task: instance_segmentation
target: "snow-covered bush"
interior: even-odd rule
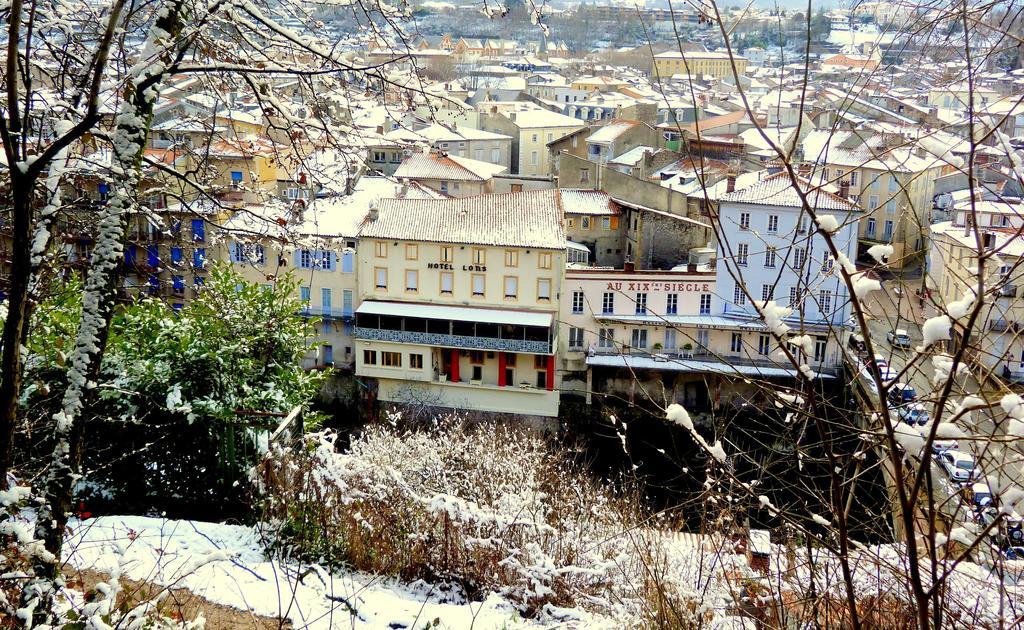
[[[649,535],[658,519],[645,520],[636,502],[598,483],[548,448],[542,439],[496,423],[465,427],[457,419],[447,418],[428,431],[404,431],[388,426],[371,426],[342,454],[335,449],[336,434],[328,432],[311,435],[304,452],[273,452],[257,470],[257,482],[264,494],[264,516],[275,532],[279,550],[314,561],[415,580],[458,583],[471,598],[496,591],[518,604],[525,614],[552,614],[563,607],[580,606],[602,612],[627,610],[637,620],[653,608],[644,598],[648,591],[666,597],[666,589],[648,589],[650,561],[662,551]]]

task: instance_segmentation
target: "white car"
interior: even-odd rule
[[[890,345],[897,348],[910,348],[912,344],[911,338],[908,332],[904,329],[897,329],[887,332],[887,340]]]
[[[949,477],[951,481],[958,483],[967,483],[979,476],[979,472],[976,468],[974,459],[971,455],[955,450],[946,450],[935,456],[937,460]]]

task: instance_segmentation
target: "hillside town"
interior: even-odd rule
[[[0,227],[0,286],[3,302],[0,470],[0,629],[87,619],[86,627],[128,627],[156,610],[167,627],[289,627],[470,627],[479,613],[482,627],[1017,627],[1024,602],[1024,401],[1024,52],[1019,7],[915,5],[885,1],[799,8],[620,2],[370,5],[362,8],[284,2],[232,3],[229,11],[169,0],[135,14],[116,2],[89,0],[69,23],[39,2],[41,25],[18,2],[5,9],[10,34],[2,111],[4,213]],[[188,589],[203,614],[167,613],[142,589]],[[164,577],[163,545],[186,562]],[[143,542],[102,548],[123,535]],[[280,605],[282,587],[300,604]]]

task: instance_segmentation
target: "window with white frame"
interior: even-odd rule
[[[827,338],[823,337],[816,337],[814,345],[814,361],[819,363],[825,360],[827,345]]]
[[[803,269],[804,265],[806,261],[807,252],[805,248],[795,248],[794,255],[793,268],[798,270]]]
[[[677,332],[674,328],[668,327],[665,331],[664,343],[663,346],[665,350],[675,350],[677,346]]]
[[[584,293],[581,291],[574,291],[572,295],[572,313],[577,314],[583,313],[584,301]]]
[[[789,287],[789,307],[796,308],[798,304],[798,291],[797,287]]]
[[[819,305],[822,315],[828,316],[831,312],[832,308],[832,291],[822,289],[819,293]]]
[[[778,232],[779,215],[768,215],[767,230],[768,233],[774,233]]]
[[[379,267],[375,269],[375,288],[380,289],[387,289],[387,269]]]
[[[766,302],[772,299],[773,290],[773,286],[770,284],[764,284],[762,287],[762,294],[761,298],[762,302]]]
[[[473,274],[471,279],[472,285],[472,295],[475,297],[483,297],[485,294],[485,276],[482,274]]]
[[[406,292],[418,292],[418,270],[406,270]]]
[[[612,314],[614,311],[614,300],[615,296],[614,292],[604,292],[602,300],[602,314]]]
[[[746,296],[741,285],[737,283],[734,288],[734,304],[738,306],[742,306],[746,304]]]
[[[741,212],[739,216],[739,228],[743,230],[749,229],[750,219],[750,213],[746,212]]]
[[[770,351],[771,339],[769,335],[765,334],[760,334],[758,341],[758,353],[761,355],[768,355]]]
[[[731,334],[730,351],[734,353],[738,353],[742,352],[742,333],[736,332]]]
[[[872,238],[876,235],[876,219],[872,218],[867,218],[865,233],[867,237]]]
[[[674,293],[666,295],[666,309],[665,313],[668,315],[674,315],[678,313],[678,294]]]
[[[614,348],[614,329],[608,328],[600,328],[599,331],[598,347],[603,348]]]
[[[712,297],[710,293],[701,293],[699,300],[699,314],[704,315],[710,314],[711,310],[711,301]]]
[[[773,246],[768,246],[765,253],[765,268],[776,268],[777,253],[777,249]]]
[[[647,300],[648,294],[643,292],[639,293],[636,293],[635,300],[635,314],[640,315],[647,314]]]
[[[631,347],[639,349],[646,349],[647,345],[647,329],[636,328],[632,330],[631,343]]]
[[[736,264],[740,266],[746,266],[748,262],[749,250],[749,245],[745,243],[741,243],[737,245],[736,258]]]
[[[583,329],[575,327],[570,327],[568,342],[570,348],[577,349],[582,348],[584,341],[584,333]]]
[[[541,301],[550,301],[551,297],[551,279],[538,279],[537,299]]]
[[[441,272],[440,279],[440,291],[442,295],[449,295],[453,294],[454,274],[451,272]]]
[[[826,252],[823,259],[822,266],[822,272],[826,274],[830,274],[833,270],[834,266],[834,259],[830,253]]]
[[[696,335],[696,345],[698,346],[698,350],[702,351],[706,351],[710,349],[710,331],[706,329],[698,329]]]

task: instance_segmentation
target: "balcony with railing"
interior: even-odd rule
[[[362,340],[392,342],[465,349],[528,353],[533,354],[553,354],[554,329],[550,327],[530,326],[504,323],[450,320],[404,316],[367,314],[359,313],[356,318],[355,338]]]
[[[676,371],[700,372],[705,371],[714,373],[777,376],[797,376],[798,371],[788,360],[753,357],[745,353],[717,353],[705,348],[662,350],[632,348],[628,346],[620,347],[592,347],[587,350],[588,364],[601,363],[591,360],[597,357],[621,357],[633,368],[662,369]],[[823,362],[807,361],[818,374],[833,376],[839,373],[839,365],[830,365],[827,354]]]
[[[340,320],[348,322],[354,321],[355,315],[354,311],[351,307],[347,308],[342,307],[338,308],[330,306],[316,306],[305,304],[300,308],[299,314],[304,317],[317,317],[327,320]]]

